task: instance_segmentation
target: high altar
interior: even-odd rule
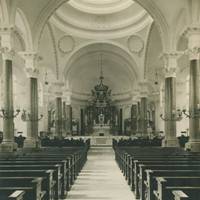
[[[86,107],[87,123],[88,127],[92,133],[93,136],[108,136],[112,135],[112,131],[113,129],[117,124],[117,114],[118,116],[117,110],[114,104],[111,100],[111,91],[108,86],[103,83],[103,78],[104,80],[102,69],[101,67],[100,83],[96,85],[92,91],[92,98],[88,102],[88,106]]]

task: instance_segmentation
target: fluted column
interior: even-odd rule
[[[200,28],[188,28],[185,33],[187,35],[188,39],[188,50],[190,62],[190,67],[189,94],[189,111],[190,115],[189,128],[189,142],[187,145],[191,150],[192,151],[200,151],[200,115],[199,115],[197,110],[199,109],[200,105],[200,90],[199,92],[200,84]]]
[[[165,63],[165,105],[164,109],[165,115],[165,138],[163,141],[163,146],[172,147],[179,146],[178,141],[176,137],[176,77],[177,59],[178,59],[180,55],[177,53],[167,53],[169,54],[164,54],[163,56]]]

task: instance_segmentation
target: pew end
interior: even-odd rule
[[[172,192],[174,196],[174,200],[189,200],[189,198],[183,191],[179,190],[175,190]]]
[[[17,190],[11,194],[8,198],[8,200],[24,200],[24,197],[25,191],[21,190]]]

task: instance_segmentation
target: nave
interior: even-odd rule
[[[88,153],[88,159],[80,174],[79,175],[67,197],[68,200],[123,200],[135,200],[134,194],[132,193],[115,161],[115,156],[112,147],[91,147]]]

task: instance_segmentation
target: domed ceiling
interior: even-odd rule
[[[108,39],[122,37],[132,34],[141,30],[148,24],[153,21],[148,13],[139,5],[132,0],[71,0],[60,7],[51,18],[50,21],[56,26],[60,29],[71,34],[75,35],[79,37],[100,39],[104,38]]]
[[[143,69],[139,61],[140,53],[144,54],[145,43],[150,25],[153,20],[149,14],[138,4],[131,0],[70,0],[57,9],[50,19],[50,24],[57,30],[59,30],[58,35],[59,47],[62,51],[62,54],[68,56],[63,67],[64,73],[62,74],[68,84],[70,90],[73,98],[77,100],[87,100],[91,95],[91,91],[95,85],[99,83],[100,67],[98,63],[101,53],[103,57],[102,64],[104,76],[104,82],[112,91],[112,97],[117,101],[132,99],[132,92],[136,89],[138,80],[142,77]],[[68,46],[73,46],[72,51],[68,51]],[[59,38],[65,38],[65,43]],[[69,38],[74,42],[70,43]],[[139,44],[139,51],[138,48],[138,42]]]
[[[67,64],[67,67],[65,72],[65,76],[69,83],[72,93],[76,95],[82,96],[83,99],[87,99],[91,95],[91,91],[95,85],[99,83],[99,79],[101,67],[102,65],[104,80],[104,84],[108,85],[112,91],[112,95],[117,98],[127,98],[127,94],[131,94],[133,90],[135,82],[137,78],[136,69],[136,65],[135,63],[128,54],[126,54],[121,49],[110,44],[100,44],[92,44],[78,51]]]

